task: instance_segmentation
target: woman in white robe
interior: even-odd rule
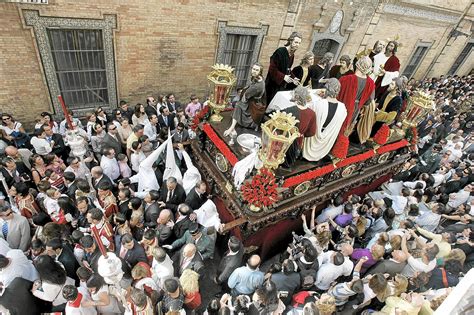
[[[325,85],[326,93],[326,98],[322,98],[317,95],[315,101],[307,104],[316,114],[316,134],[311,137],[304,138],[303,153],[303,157],[309,161],[318,161],[325,157],[331,150],[336,140],[341,127],[347,115],[347,111],[345,105],[337,100],[336,98],[340,90],[340,84],[338,80],[334,78],[330,78]]]

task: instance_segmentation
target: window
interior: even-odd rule
[[[474,46],[474,42],[469,42],[465,47],[460,54],[456,59],[450,70],[449,69],[448,75],[454,75],[459,68],[464,62],[471,52]]]
[[[102,34],[102,30],[79,30],[57,29],[49,29],[48,34],[56,72],[60,90],[66,104],[73,108],[90,108],[98,106],[106,106],[108,103],[108,96],[106,70]]]
[[[403,75],[410,79],[415,73],[417,69],[421,63],[424,57],[429,49],[431,44],[426,44],[418,43],[413,54],[412,55],[409,61],[402,74]]]
[[[76,115],[81,116],[98,106],[102,106],[106,109],[117,108],[117,98],[113,36],[113,31],[117,26],[116,15],[104,15],[102,19],[94,19],[72,18],[41,16],[37,10],[22,10],[26,26],[32,26],[45,75],[55,116],[59,119],[64,116],[57,95],[62,95],[67,107],[74,110]]]
[[[246,85],[247,78],[250,76],[249,72],[252,65],[252,56],[255,49],[255,44],[257,36],[251,35],[228,34],[227,36],[226,47],[224,51],[224,58],[223,63],[231,66],[235,68],[234,72],[237,78],[236,87],[242,87]]]
[[[217,63],[227,64],[233,67],[237,80],[235,88],[244,87],[249,79],[251,66],[258,61],[258,59],[263,38],[266,34],[268,29],[268,25],[263,25],[259,28],[234,27],[228,26],[226,22],[218,22],[219,38],[217,58]]]

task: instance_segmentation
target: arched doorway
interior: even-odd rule
[[[332,39],[326,38],[316,41],[312,49],[312,51],[314,54],[315,63],[316,63],[323,57],[325,53],[330,52],[337,56],[338,50],[339,52],[340,43],[337,41]]]

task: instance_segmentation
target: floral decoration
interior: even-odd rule
[[[347,136],[340,134],[336,141],[336,142],[332,149],[332,155],[337,158],[340,159],[344,159],[347,155],[348,150],[349,146],[349,140]]]
[[[216,133],[210,124],[206,123],[205,123],[202,128],[202,129],[220,152],[221,152],[233,167],[238,161],[238,159],[223,140]]]
[[[252,180],[247,182],[241,186],[241,190],[242,194],[244,200],[250,204],[251,206],[259,208],[270,206],[279,200],[278,196],[276,179],[274,175],[271,171],[266,168],[261,168],[257,174],[253,176]]]
[[[413,127],[407,130],[407,138],[409,141],[411,145],[410,148],[412,151],[416,151],[417,150],[418,136],[418,132],[416,127]]]
[[[209,110],[209,106],[204,106],[194,117],[191,124],[190,128],[194,131],[196,130],[201,122],[202,121],[208,118],[209,114],[210,114]]]
[[[385,145],[390,135],[390,129],[387,124],[383,124],[379,130],[377,132],[373,138],[373,140],[379,145]]]

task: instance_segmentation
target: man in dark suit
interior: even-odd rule
[[[153,115],[158,115],[156,108],[155,99],[152,97],[148,97],[146,101],[145,112],[146,113],[148,117],[151,117]]]
[[[170,131],[174,131],[176,127],[175,128],[175,124],[174,120],[175,114],[170,112],[170,110],[166,107],[161,107],[160,110],[161,115],[158,116],[158,123],[160,126],[160,128],[169,128]]]
[[[120,103],[120,110],[123,118],[127,119],[130,122],[128,123],[132,123],[133,110],[130,109],[129,106],[128,102],[124,100],[121,100]]]
[[[31,174],[27,167],[25,166],[23,162],[17,162],[11,157],[4,157],[2,160],[2,168],[1,166],[0,171],[5,178],[6,183],[9,189],[16,182],[23,181],[27,178],[31,179]],[[0,189],[3,193],[5,197],[9,194],[4,189],[3,185],[0,185]]]
[[[98,271],[98,261],[101,256],[101,253],[92,236],[90,235],[84,235],[80,240],[80,244],[84,249],[85,253],[84,258],[82,262],[85,266],[89,268],[93,271],[97,273]]]
[[[445,193],[448,194],[461,190],[461,186],[462,184],[461,179],[463,176],[463,171],[461,170],[456,170],[449,181],[444,184],[445,188]]]
[[[109,147],[114,149],[116,158],[118,154],[122,153],[122,145],[120,136],[118,133],[117,128],[113,123],[109,123],[107,126],[107,133],[104,137],[103,142],[103,147]]]
[[[129,202],[131,197],[131,193],[129,188],[124,188],[119,190],[118,195],[118,204],[119,212],[123,214],[126,219],[126,220],[130,220],[133,211],[129,206]]]
[[[70,197],[73,201],[76,199],[75,194],[78,188],[75,182],[76,178],[74,173],[72,172],[64,172],[63,176],[64,178],[65,184],[67,188],[66,193],[66,195]]]
[[[50,142],[54,141],[54,145],[51,152],[65,160],[68,158],[70,151],[69,147],[65,145],[63,138],[61,134],[53,133],[52,128],[48,125],[44,125],[43,128],[44,132],[46,135],[46,139],[49,143]]]
[[[214,281],[219,284],[224,288],[222,289],[227,289],[227,281],[230,276],[234,270],[242,265],[242,261],[244,253],[242,242],[237,238],[235,236],[231,236],[228,242],[228,251],[224,255],[221,260],[218,266],[217,271],[216,277]]]
[[[184,202],[186,198],[186,194],[184,188],[179,184],[177,182],[176,178],[170,176],[162,186],[161,189],[160,201],[158,203],[161,208],[166,208],[171,210],[175,212],[179,205]]]
[[[34,296],[31,291],[33,283],[30,281],[17,276],[5,289],[2,295],[0,295],[0,304],[10,312],[7,314],[26,314],[37,315],[50,312],[51,304],[48,306],[46,302]]]
[[[189,134],[185,127],[184,123],[180,122],[177,124],[176,131],[173,135],[172,141],[174,142],[172,143],[181,143],[185,142],[189,140]]]
[[[275,283],[277,291],[289,292],[286,297],[281,300],[287,305],[291,302],[291,299],[293,295],[298,289],[300,287],[301,279],[299,273],[295,271],[295,266],[292,260],[286,259],[282,264],[282,271],[271,275],[271,281]]]
[[[114,186],[113,183],[107,175],[103,174],[103,170],[100,166],[96,166],[91,169],[92,183],[94,187],[96,187],[103,182],[109,182],[112,187]]]
[[[156,235],[158,239],[160,245],[166,244],[170,244],[174,239],[173,230],[172,226],[173,226],[172,215],[171,211],[167,209],[162,209],[157,220],[157,225],[155,229]]]
[[[375,265],[367,271],[366,275],[379,273],[384,274],[388,274],[392,277],[395,277],[395,275],[400,274],[406,265],[407,263],[407,256],[403,251],[399,250],[394,250],[391,255],[392,255],[392,259],[385,259],[381,260]]]
[[[120,246],[116,251],[116,255],[125,260],[126,263],[132,268],[139,262],[143,262],[148,263],[147,257],[144,248],[135,240],[131,234],[127,233],[122,236]]]
[[[156,190],[151,190],[145,195],[144,199],[145,207],[144,205],[145,217],[145,226],[152,228],[156,227],[157,221],[158,218],[161,210],[158,204],[158,201],[160,197],[160,193]]]
[[[204,181],[200,181],[196,184],[195,188],[190,191],[186,197],[185,202],[188,205],[194,210],[199,209],[207,200],[207,192],[206,194],[207,187],[205,182]]]
[[[176,276],[180,277],[184,270],[190,269],[198,273],[202,276],[204,275],[204,264],[202,258],[197,250],[196,245],[192,244],[186,244],[179,253],[179,259],[176,259],[174,268]]]
[[[179,109],[177,108],[182,108],[182,107],[181,103],[175,100],[175,95],[171,93],[167,95],[168,103],[168,108],[171,113],[177,113],[175,112]]]
[[[68,277],[75,279],[77,285],[79,284],[79,280],[77,276],[76,271],[80,266],[72,250],[69,245],[63,244],[59,238],[56,238],[49,241],[46,245],[46,253],[51,257],[55,259],[61,263],[66,271]]]
[[[192,212],[192,210],[189,206],[185,204],[181,204],[178,209],[176,220],[173,229],[174,234],[177,239],[181,238],[184,234],[190,227],[193,223],[193,222],[189,217]]]

